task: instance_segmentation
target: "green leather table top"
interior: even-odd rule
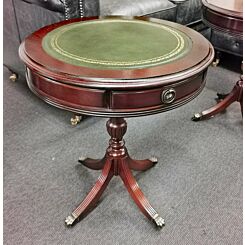
[[[51,56],[66,63],[78,66],[101,69],[128,69],[143,68],[155,66],[173,62],[185,56],[192,49],[192,41],[187,35],[180,31],[169,26],[156,23],[148,22],[142,20],[111,19],[93,20],[83,22],[77,22],[65,25],[55,29],[47,34],[42,41],[42,48]]]

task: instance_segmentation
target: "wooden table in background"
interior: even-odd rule
[[[221,0],[203,0],[203,19],[204,23],[212,29],[222,32],[237,36],[241,40],[243,37],[243,0],[231,0],[227,1]],[[231,104],[236,101],[240,103],[241,109],[242,114],[243,112],[243,82],[242,77],[236,84],[233,89],[230,93],[225,95],[217,93],[219,103],[212,107],[199,113],[195,113],[192,119],[194,121],[198,121],[212,117],[217,114],[223,111]]]

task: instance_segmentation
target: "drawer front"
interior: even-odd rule
[[[168,85],[163,87],[155,88],[157,89],[134,91],[116,91],[112,92],[111,98],[111,102],[110,109],[138,109],[142,108],[142,109],[150,107],[166,107],[174,105],[172,104],[177,104],[183,100],[187,99],[187,98],[192,96],[202,85],[204,81],[204,75],[205,74],[201,73],[196,76],[172,85]],[[175,94],[172,94],[174,96],[173,100],[168,101],[164,99],[164,95],[170,94],[171,97],[171,91]]]
[[[96,110],[100,108],[106,107],[105,96],[105,90],[101,90],[85,88],[82,87],[69,85],[64,83],[55,81],[32,72],[27,68],[27,78],[30,89],[45,100],[54,102],[60,106],[58,107],[67,106],[71,108],[78,109],[83,108],[87,110]]]

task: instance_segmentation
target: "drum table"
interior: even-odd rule
[[[243,0],[231,0],[227,1],[221,0],[202,0],[203,4],[203,20],[205,24],[211,28],[211,30],[216,30],[222,33],[227,33],[231,35],[236,37],[242,44],[243,36]],[[243,82],[242,77],[236,84],[233,89],[229,94],[217,94],[219,103],[212,107],[199,113],[195,113],[192,119],[194,121],[198,121],[209,118],[221,112],[227,108],[231,104],[236,101],[240,103],[241,107],[241,112],[243,112]],[[215,49],[221,49],[215,46]],[[236,45],[240,45],[237,42]]]
[[[51,105],[77,113],[110,118],[106,125],[108,133],[111,137],[104,158],[100,160],[96,160],[89,158],[80,159],[81,163],[88,168],[103,171],[94,186],[82,202],[65,221],[69,227],[87,214],[95,205],[111,179],[115,175],[119,175],[123,181],[129,193],[142,212],[160,228],[165,222],[147,200],[132,174],[131,170],[147,170],[157,162],[156,158],[144,160],[133,160],[128,153],[123,138],[127,128],[125,117],[143,116],[162,112],[176,108],[190,101],[198,95],[204,87],[207,69],[213,58],[214,52],[210,43],[201,35],[193,30],[178,24],[157,19],[138,17],[92,17],[65,21],[42,28],[28,37],[21,45],[19,50],[20,56],[26,66],[26,76],[29,87],[39,97]]]

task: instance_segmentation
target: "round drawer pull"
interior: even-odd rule
[[[176,95],[176,91],[172,88],[165,90],[162,92],[161,99],[163,103],[168,103],[166,104],[172,103],[175,99]]]

